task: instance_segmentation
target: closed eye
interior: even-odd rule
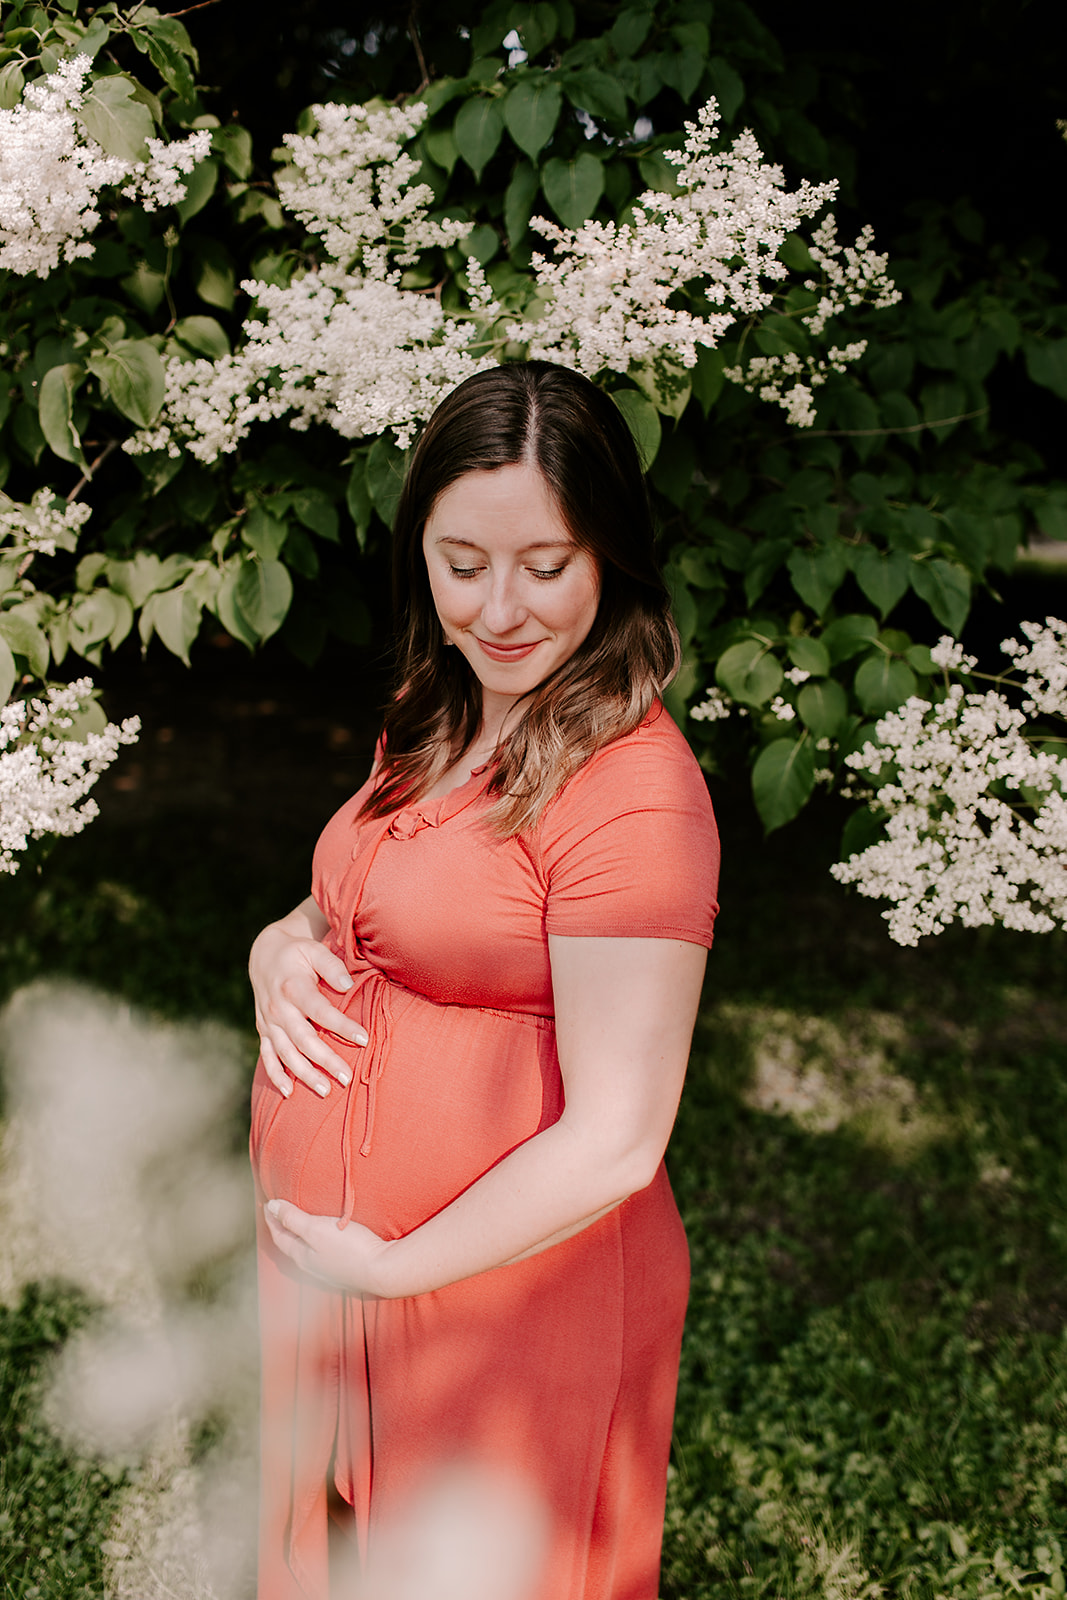
[[[450,572],[455,576],[464,579],[469,579],[477,576],[481,569],[476,567],[464,568],[450,564]]]
[[[545,580],[553,579],[561,575],[566,569],[567,563],[565,563],[553,569],[530,569],[533,576],[538,579]]]

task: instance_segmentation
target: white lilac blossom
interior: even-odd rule
[[[688,128],[684,149],[669,156],[678,168],[679,195],[645,192],[625,225],[590,222],[571,230],[537,218],[533,224],[555,245],[554,259],[534,256],[534,311],[506,320],[472,258],[466,306],[445,311],[434,296],[402,285],[400,267],[414,263],[421,250],[456,241],[470,224],[430,219],[431,190],[414,182],[418,164],[402,150],[424,120],[425,108],[316,106],[314,133],[285,139],[292,160],[277,175],[280,199],[321,241],[326,260],[285,289],[245,283],[254,304],[236,352],[215,362],[169,360],[165,402],[157,424],[126,443],[130,453],[188,450],[204,462],[236,447],[257,420],[287,416],[298,429],[319,421],[353,439],[392,430],[404,446],[444,394],[470,373],[496,363],[509,339],[525,346],[528,355],[573,367],[589,375],[691,368],[700,345],[714,346],[739,318],[765,311],[787,270],[777,254],[786,237],[836,193],[834,183],[785,189],[782,169],[765,162],[750,132],[715,154],[718,112],[712,100]],[[896,298],[865,235],[840,264],[831,229],[817,234],[819,255],[830,263],[828,293],[843,304],[878,296]],[[777,357],[762,388],[799,422],[811,422],[810,388],[800,381],[858,358],[862,344],[833,348],[823,362],[799,366],[785,398]],[[706,309],[698,313],[671,303],[684,285],[702,287]]]
[[[139,198],[147,210],[182,199],[186,190],[183,178],[209,152],[211,134],[203,129],[174,144],[150,138],[148,162],[129,162],[109,155],[81,128],[76,115],[88,93],[84,82],[92,66],[91,57],[81,54],[60,63],[55,72],[27,85],[20,105],[0,112],[0,266],[17,274],[47,276],[60,263],[91,255],[94,247],[87,237],[100,224],[99,191],[120,186],[125,196]]]
[[[434,195],[428,185],[413,183],[421,164],[401,147],[418,132],[429,111],[422,103],[406,107],[323,104],[311,108],[317,129],[310,135],[287,134],[283,140],[292,160],[275,175],[283,205],[321,239],[330,259],[348,267],[357,261],[367,278],[385,278],[393,272],[391,256],[399,266],[413,265],[422,249],[453,244],[471,228],[468,221],[433,222],[425,212]]]
[[[0,872],[14,874],[30,841],[46,836],[78,834],[99,812],[95,801],[86,796],[98,777],[114,760],[120,746],[137,740],[140,723],[135,716],[79,739],[62,738],[92,694],[92,681],[85,677],[65,686],[49,686],[45,699],[15,700],[0,708]]]
[[[1013,706],[999,689],[977,694],[952,683],[944,700],[936,704],[914,697],[875,724],[877,740],[846,758],[849,765],[875,777],[887,774],[869,804],[886,816],[885,839],[830,869],[838,881],[855,883],[861,894],[891,902],[885,915],[892,938],[908,946],[956,921],[970,927],[1000,923],[1011,929],[1044,932],[1067,923],[1067,757],[1035,747],[1037,736],[1025,732],[1028,711],[1067,716],[1067,625],[1050,617],[1045,624],[1022,624],[1030,648],[1012,639],[1001,647],[1025,673],[1023,709]],[[950,640],[941,640],[933,653],[937,663],[966,673],[974,663]]]
[[[690,709],[689,714],[692,719],[698,721],[715,721],[730,717],[733,702],[717,687],[710,687],[706,690],[704,700]]]
[[[282,287],[251,281],[242,284],[264,317],[246,324],[244,344],[233,354],[217,361],[167,362],[165,400],[159,424],[134,436],[124,447],[133,455],[163,449],[176,458],[184,449],[205,463],[236,448],[255,422],[286,416],[297,431],[320,421],[347,438],[375,435],[390,427],[403,448],[449,388],[495,361],[470,349],[477,336],[476,324],[447,318],[434,298],[402,290],[396,285],[327,266]]]
[[[770,703],[770,714],[780,721],[787,722],[793,721],[796,716],[795,707],[781,696],[775,696]]]
[[[57,547],[73,551],[81,527],[91,514],[91,507],[79,502],[64,503],[48,489],[38,489],[28,504],[12,501],[0,490],[0,544],[6,545],[6,554],[37,554],[52,555]]]
[[[754,136],[746,131],[723,152],[713,152],[720,114],[713,98],[701,110],[696,123],[687,124],[684,149],[665,154],[677,168],[678,196],[648,191],[635,202],[633,222],[619,225],[592,221],[573,231],[537,218],[531,223],[556,246],[555,260],[533,256],[539,289],[551,295],[539,319],[515,324],[510,336],[528,344],[529,354],[572,366],[592,377],[605,368],[622,373],[665,352],[689,369],[697,362],[697,345],[715,346],[738,317],[757,313],[771,305],[774,284],[788,273],[776,254],[787,236],[833,196],[837,184],[803,184],[787,193],[781,168],[765,162]],[[678,289],[702,282],[708,311],[700,315],[668,304]]]

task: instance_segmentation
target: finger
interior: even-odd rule
[[[273,1045],[267,1036],[260,1034],[260,1056],[265,1072],[273,1086],[287,1099],[292,1093],[293,1087],[292,1081],[279,1059]]]
[[[315,970],[320,978],[333,990],[343,993],[352,988],[353,980],[342,960],[320,943],[316,943],[313,949],[307,951],[309,963]]]
[[[345,1088],[351,1081],[351,1070],[344,1061],[333,1053],[313,1030],[303,1029],[298,1033],[290,1034],[278,1025],[270,1030],[270,1036],[277,1054],[287,1070],[299,1081],[323,1097],[329,1094],[331,1085],[329,1073]]]
[[[355,1045],[364,1046],[368,1043],[367,1031],[358,1021],[328,1003],[316,987],[313,998],[309,997],[306,1009],[297,1006],[311,1022],[335,1036]]]

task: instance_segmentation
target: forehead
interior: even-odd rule
[[[438,495],[426,523],[425,538],[428,543],[497,544],[527,548],[539,545],[570,546],[575,543],[552,493],[543,476],[533,466],[518,464],[490,470],[469,471]]]

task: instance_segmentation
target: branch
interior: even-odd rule
[[[413,0],[408,13],[407,30],[414,46],[421,74],[421,80],[414,94],[420,93],[426,88],[430,81],[430,74],[422,47],[416,19],[418,8],[417,0]]]
[[[170,13],[162,14],[169,17],[176,18],[207,8],[207,7],[221,2],[218,0],[199,0],[199,3],[187,7],[182,10]]]
[[[66,497],[68,504],[79,497],[82,490],[88,485],[97,469],[101,467],[106,460],[118,447],[119,443],[118,439],[112,439],[105,446],[99,455],[87,468],[85,473]]]
[[[989,410],[988,406],[972,412],[950,417],[921,422],[916,424],[896,427],[846,430],[803,430],[804,437],[864,437],[921,432],[925,428],[933,429],[971,419],[987,414]]]

